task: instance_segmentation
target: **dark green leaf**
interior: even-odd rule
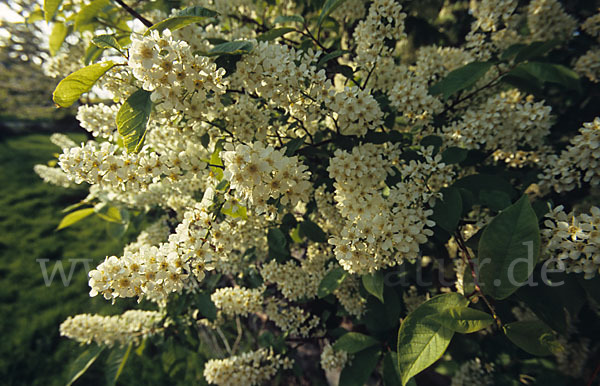
[[[86,66],[93,62],[95,62],[101,55],[104,50],[93,44],[90,44],[86,51],[84,55],[83,61]]]
[[[530,204],[527,196],[523,195],[517,202],[503,211],[493,219],[484,231],[479,242],[478,251],[479,277],[480,285],[485,293],[496,299],[504,299],[509,296],[528,279],[538,261],[540,252],[540,235],[537,218]]]
[[[528,46],[526,45],[521,43],[517,43],[510,46],[504,51],[502,53],[500,56],[501,61],[502,60],[509,60],[514,57],[526,47]]]
[[[54,17],[56,13],[62,2],[62,0],[44,0],[43,5],[44,15],[46,22],[50,22]]]
[[[305,140],[304,136],[299,138],[295,138],[286,143],[285,148],[286,146],[285,155],[288,157],[292,157],[304,142]]]
[[[442,162],[448,165],[451,164],[458,164],[463,161],[467,158],[468,150],[463,148],[455,147],[449,147],[442,152]]]
[[[68,377],[69,381],[68,380],[67,386],[71,385],[84,374],[87,370],[98,357],[104,348],[94,344],[91,345],[80,355],[75,360],[71,365]]]
[[[205,317],[212,321],[216,320],[217,314],[217,309],[210,297],[209,293],[199,293],[195,298],[196,304],[200,313]]]
[[[122,51],[122,48],[115,37],[112,35],[108,35],[104,34],[106,35],[101,35],[97,36],[92,39],[92,43],[99,47],[100,48],[113,48],[118,51]]]
[[[270,41],[280,37],[288,33],[297,30],[294,28],[286,27],[283,27],[279,28],[274,28],[256,37],[257,41]]]
[[[443,143],[443,141],[441,137],[433,135],[429,135],[421,139],[420,145],[424,147],[428,147],[433,146],[435,151],[432,153],[436,155]]]
[[[284,233],[278,228],[271,228],[268,232],[267,236],[269,251],[269,256],[273,258],[278,258],[285,257],[289,256],[289,251],[287,247],[287,240]]]
[[[507,73],[507,76],[513,76],[528,79],[532,77],[542,83],[551,83],[560,84],[566,88],[581,92],[581,85],[579,75],[572,70],[562,65],[543,62],[527,62],[520,64],[514,69]]]
[[[463,296],[457,293],[448,293],[434,297],[422,304],[405,318],[399,329],[397,349],[398,355],[398,366],[401,377],[402,385],[405,386],[413,376],[430,366],[442,356],[454,335],[454,331],[429,318],[429,315],[441,313],[446,309],[456,307],[466,307],[469,303]]]
[[[58,84],[53,94],[53,99],[56,104],[62,107],[69,107],[84,93],[89,91],[100,77],[103,75],[116,64],[111,61],[93,64],[76,71],[69,75]]]
[[[125,366],[127,360],[129,356],[132,349],[132,342],[126,346],[116,347],[112,349],[106,361],[106,384],[109,386],[115,385]]]
[[[318,225],[311,221],[307,219],[300,223],[300,234],[306,236],[310,240],[316,242],[327,242],[327,235]]]
[[[517,192],[510,183],[500,176],[497,175],[483,174],[476,174],[465,177],[455,182],[453,186],[459,188],[463,188],[469,191],[473,194],[473,198],[478,198],[481,190],[497,190],[506,193],[511,199],[516,197]]]
[[[455,332],[466,334],[475,332],[485,328],[493,323],[493,319],[492,316],[484,312],[468,307],[454,307],[443,310],[439,313],[430,315],[429,317],[439,323]]]
[[[343,350],[350,354],[353,354],[380,343],[378,340],[370,336],[366,335],[356,332],[348,332],[340,337],[333,345],[334,350]]]
[[[151,31],[155,30],[161,32],[166,29],[174,31],[195,23],[201,22],[208,18],[214,17],[218,15],[217,12],[198,6],[189,7],[181,11],[175,16],[164,20],[148,28],[144,34],[144,36],[149,35]]]
[[[137,152],[141,149],[146,132],[147,124],[152,108],[151,93],[142,89],[137,89],[123,104],[119,110],[116,117],[117,128],[119,133],[123,138],[125,146],[128,152]]]
[[[64,23],[60,22],[55,22],[52,29],[51,33],[49,37],[49,51],[52,56],[56,55],[63,43],[68,33],[68,28]]]
[[[384,303],[384,299],[383,295],[384,289],[384,276],[381,271],[377,271],[372,274],[365,274],[361,276],[363,285],[367,291],[381,301],[381,303]]]
[[[554,332],[549,327],[539,320],[532,320],[530,321],[519,321],[505,325],[503,329],[507,337],[518,347],[531,354],[539,356],[546,356],[561,351],[562,347],[557,340]]]
[[[462,215],[462,198],[460,192],[457,188],[449,187],[451,188],[443,188],[440,192],[444,195],[442,200],[436,200],[436,203],[433,209],[434,212],[431,218],[435,223],[447,231],[451,234],[454,232]]]
[[[317,21],[317,27],[319,28],[327,16],[328,16],[336,9],[343,4],[346,0],[326,0],[325,4],[324,4],[320,15]]]
[[[491,62],[472,62],[451,72],[443,79],[430,87],[429,92],[432,95],[442,94],[444,100],[448,99],[449,97],[458,92],[472,87],[478,80],[482,78],[493,65]]]
[[[70,226],[79,221],[89,216],[95,212],[94,208],[84,208],[86,209],[81,209],[70,213],[65,216],[61,221],[58,226],[56,230],[60,230]]]
[[[401,381],[397,366],[398,360],[397,353],[393,351],[388,351],[384,357],[383,362],[383,369],[382,374],[383,378],[384,386],[401,386]]]
[[[320,299],[330,294],[338,288],[345,278],[348,273],[340,267],[336,267],[328,272],[322,280],[319,285],[317,294]]]
[[[378,363],[381,354],[379,348],[373,347],[356,354],[352,361],[343,369],[340,376],[339,385],[350,386],[364,386],[367,382]]]
[[[557,40],[551,40],[544,42],[534,42],[525,47],[519,51],[515,58],[515,63],[517,63],[539,57],[545,54],[552,49],[558,45],[559,41]]]
[[[501,191],[495,190],[490,190],[484,189],[479,192],[479,201],[484,205],[497,212],[511,205],[511,201],[510,196],[506,193]]]
[[[324,65],[326,63],[331,60],[339,57],[350,51],[344,50],[336,50],[323,56],[318,62],[317,66],[320,67]]]

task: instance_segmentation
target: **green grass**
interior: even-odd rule
[[[77,265],[70,284],[66,288],[57,274],[50,286],[45,285],[40,265],[35,259],[49,259],[47,266],[52,270],[55,262],[61,260],[67,273],[70,268],[69,259],[93,258],[90,267],[94,268],[105,256],[120,253],[125,241],[113,239],[106,234],[106,223],[94,216],[85,219],[69,228],[56,232],[55,228],[64,215],[60,210],[86,197],[85,188],[69,190],[45,184],[32,170],[35,164],[50,161],[59,149],[50,142],[47,135],[28,135],[0,139],[0,330],[2,334],[0,345],[0,383],[8,385],[65,385],[69,363],[83,350],[77,343],[60,337],[58,331],[59,325],[67,316],[86,312],[109,314],[117,313],[132,302],[117,303],[115,307],[100,297],[90,298],[85,269],[81,263]],[[71,136],[77,140],[83,140],[85,136]]]

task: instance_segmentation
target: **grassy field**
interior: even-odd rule
[[[48,259],[49,275],[56,261],[61,261],[67,275],[71,267],[70,259],[92,259],[89,267],[94,268],[106,255],[119,254],[125,241],[113,239],[107,235],[105,222],[93,216],[59,232],[54,231],[63,215],[62,209],[81,200],[86,194],[85,189],[69,190],[45,184],[32,170],[34,164],[48,162],[60,150],[50,142],[46,134],[0,138],[0,328],[3,337],[0,346],[0,383],[6,385],[64,385],[67,379],[68,365],[82,350],[77,343],[61,338],[58,331],[59,324],[69,315],[87,312],[109,314],[117,313],[131,304],[117,303],[116,307],[101,298],[90,298],[85,269],[82,263],[77,263],[69,286],[64,286],[58,272],[50,285],[46,286],[38,259]],[[74,135],[72,139],[81,140],[85,137]]]

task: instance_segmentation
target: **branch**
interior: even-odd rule
[[[130,14],[141,22],[147,27],[149,28],[153,26],[153,23],[146,19],[137,12],[130,7],[121,0],[113,0]]]

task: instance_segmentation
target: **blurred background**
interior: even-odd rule
[[[106,222],[95,216],[91,216],[66,229],[56,231],[57,225],[64,216],[63,209],[82,200],[87,193],[85,188],[67,189],[44,183],[33,171],[34,165],[55,161],[60,148],[50,142],[49,137],[54,132],[64,133],[77,143],[86,140],[87,132],[79,127],[74,109],[57,109],[52,102],[52,92],[60,79],[48,76],[41,64],[50,57],[47,48],[49,31],[39,12],[41,6],[35,1],[1,1],[0,6],[0,329],[3,337],[0,343],[0,385],[65,385],[69,378],[70,364],[84,349],[76,343],[59,336],[59,326],[68,316],[81,313],[115,314],[128,307],[127,303],[118,303],[114,306],[100,297],[90,298],[84,259],[92,269],[108,255],[119,254],[124,244],[134,236],[136,229],[131,229],[125,235],[115,238]],[[77,384],[105,384],[96,377],[104,375],[90,371]],[[44,280],[43,265],[48,273]],[[61,277],[61,267],[66,279]]]

